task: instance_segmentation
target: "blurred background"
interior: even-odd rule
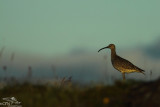
[[[29,0],[25,1],[21,0],[1,0],[0,3],[0,80],[3,84],[15,81],[21,83],[28,81],[35,84],[43,84],[47,83],[50,84],[67,79],[79,84],[85,84],[89,85],[90,83],[97,84],[101,83],[108,84],[113,84],[115,80],[121,80],[122,78],[121,74],[112,67],[110,57],[110,50],[104,50],[100,53],[96,52],[101,48],[106,46],[112,43],[116,45],[117,54],[122,57],[132,62],[132,63],[145,70],[146,75],[135,73],[129,74],[125,77],[128,79],[132,79],[148,81],[157,79],[160,75],[159,69],[160,69],[160,16],[159,12],[160,8],[160,1],[140,0],[129,1],[123,0],[49,0],[46,1],[42,0]]]

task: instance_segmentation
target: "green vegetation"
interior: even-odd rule
[[[128,107],[133,106],[149,107],[153,106],[157,107],[160,106],[160,102],[159,104],[160,98],[160,80],[159,80],[152,82],[144,82],[129,80],[125,81],[127,82],[119,81],[115,82],[115,84],[111,86],[100,85],[89,87],[80,87],[73,85],[62,87],[56,87],[48,85],[35,85],[28,83],[11,85],[5,87],[0,90],[0,94],[1,98],[8,97],[13,97],[17,98],[18,101],[23,102],[20,104],[24,107]],[[3,102],[3,100],[0,101]]]

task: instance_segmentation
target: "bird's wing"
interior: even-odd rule
[[[126,69],[134,69],[140,71],[145,71],[141,69],[134,65],[129,61],[125,59],[120,57],[121,56],[117,56],[115,60],[117,60],[115,62],[119,63],[117,64]]]

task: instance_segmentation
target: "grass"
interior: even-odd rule
[[[119,81],[115,82],[115,84],[111,86],[102,85],[98,85],[90,87],[80,87],[73,85],[72,85],[68,87],[58,87],[47,85],[34,85],[29,83],[19,84],[10,85],[5,87],[0,90],[0,94],[1,98],[8,97],[13,97],[17,98],[18,101],[22,102],[22,106],[25,107],[45,107],[43,106],[50,107],[133,107],[137,105],[137,104],[142,107],[156,106],[160,106],[160,102],[159,104],[160,98],[160,80],[159,80],[152,82],[143,82],[137,81],[129,80],[125,82]],[[1,102],[3,102],[2,99]]]

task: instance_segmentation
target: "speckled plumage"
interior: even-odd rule
[[[123,58],[122,58],[116,54],[115,44],[114,46],[114,44],[110,44],[109,46],[102,48],[98,51],[98,52],[106,48],[110,48],[111,50],[111,60],[113,67],[119,71],[123,74],[123,80],[125,77],[125,73],[139,72],[144,74],[144,70],[141,69],[134,65],[130,62],[127,60]]]
[[[111,59],[113,67],[119,71],[123,73],[123,72],[128,73],[135,72],[139,72],[143,73],[145,71],[143,70],[132,64],[132,63],[125,59],[120,57],[121,56],[116,55],[115,57],[111,58],[112,60]]]

